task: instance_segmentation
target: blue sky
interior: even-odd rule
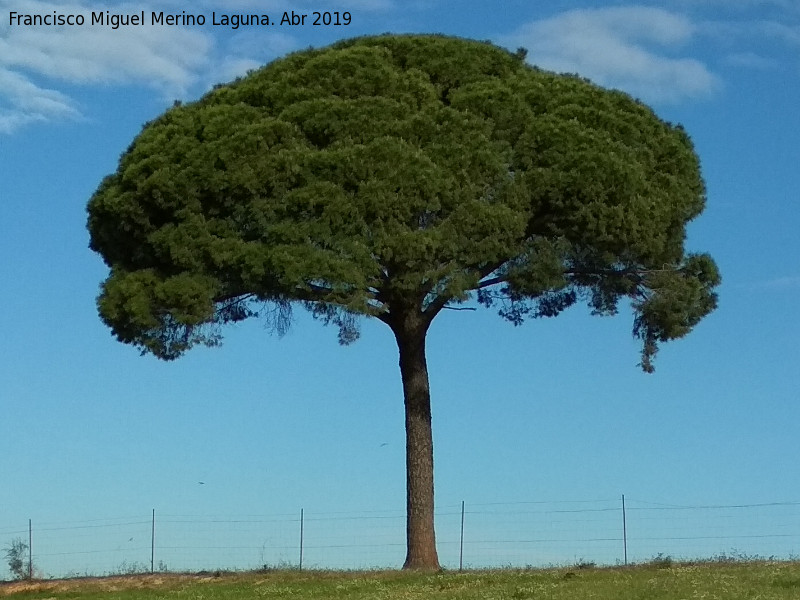
[[[294,514],[301,506],[312,512],[387,510],[402,513],[405,502],[402,395],[394,340],[382,323],[363,322],[360,342],[339,348],[335,333],[298,311],[290,334],[278,340],[255,321],[228,328],[222,348],[193,350],[177,362],[163,363],[116,342],[96,315],[95,298],[107,268],[88,248],[85,203],[141,127],[178,99],[189,101],[220,83],[294,50],[329,44],[339,38],[383,32],[440,32],[529,48],[528,61],[548,69],[579,73],[600,84],[623,89],[652,105],[663,119],[684,124],[696,144],[708,188],[708,208],[689,228],[688,249],[711,252],[723,272],[719,309],[686,338],[662,347],[653,376],[641,373],[627,310],[614,318],[592,317],[580,306],[554,319],[512,327],[489,310],[443,313],[431,328],[428,345],[433,404],[437,502],[441,504],[615,499],[624,493],[634,501],[674,504],[737,504],[800,500],[797,454],[800,401],[797,296],[800,291],[800,151],[800,4],[792,0],[676,0],[672,2],[478,2],[343,0],[326,8],[350,12],[352,25],[336,27],[128,27],[11,27],[9,13],[190,12],[195,14],[293,11],[311,13],[316,3],[244,0],[185,3],[170,0],[117,2],[0,0],[0,199],[3,215],[0,278],[6,291],[0,316],[0,546],[29,520],[56,523],[149,514],[151,509],[185,515]]]

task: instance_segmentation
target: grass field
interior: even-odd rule
[[[49,600],[74,599],[144,600],[157,599],[239,600],[260,598],[306,600],[380,600],[387,599],[410,600],[478,599],[483,600],[681,600],[685,599],[756,600],[800,599],[800,563],[656,564],[624,568],[576,568],[426,573],[390,572],[279,572],[193,575],[166,574],[11,583],[0,584],[0,597]]]

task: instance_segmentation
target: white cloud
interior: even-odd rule
[[[63,94],[55,90],[40,87],[25,77],[13,72],[0,68],[0,133],[9,133],[29,123],[41,121],[78,118],[80,114],[73,101]]]
[[[63,27],[36,27],[8,26],[0,42],[0,67],[29,72],[73,83],[88,83],[99,82],[126,83],[143,82],[171,93],[184,92],[192,82],[195,71],[207,61],[213,42],[206,33],[179,27],[121,27],[117,29],[101,26]],[[118,13],[139,13],[144,7],[128,5],[107,6],[95,5],[88,7],[77,3],[57,4],[35,1],[25,3],[23,10],[30,13],[47,14],[55,11],[61,14],[82,14],[89,22],[91,12],[109,10]]]
[[[543,68],[560,72],[578,73],[602,85],[619,88],[649,101],[672,102],[709,95],[718,87],[719,81],[702,62],[692,58],[676,58],[664,53],[691,41],[696,29],[688,18],[658,8],[640,7],[615,7],[613,8],[572,10],[547,19],[526,24],[501,41],[509,47],[523,46],[527,48],[529,61]]]
[[[208,33],[183,27],[122,27],[115,29],[104,26],[43,26],[37,27],[11,26],[6,19],[0,31],[0,93],[0,132],[9,133],[29,123],[80,117],[74,101],[61,92],[38,85],[35,81],[45,80],[49,83],[143,85],[156,89],[166,97],[172,98],[184,95],[199,79],[199,72],[209,67],[214,41]],[[6,15],[12,10],[27,14],[82,14],[90,22],[90,12],[110,10],[115,13],[148,13],[146,6],[120,5],[87,5],[72,1],[59,3],[25,0],[13,4],[7,0],[0,0],[0,7]]]
[[[681,4],[699,7],[716,7],[721,6],[730,9],[742,10],[759,7],[776,7],[782,9],[797,9],[798,7],[796,0],[680,0]]]
[[[245,31],[229,38],[221,53],[223,57],[212,65],[203,76],[200,87],[204,89],[209,89],[216,84],[228,82],[238,77],[246,75],[250,71],[261,67],[274,58],[284,55],[300,47],[299,41],[293,36],[283,33],[271,33],[265,36],[255,32]]]
[[[726,63],[736,67],[742,67],[765,71],[775,69],[779,64],[776,60],[762,56],[753,52],[739,52],[730,54],[725,59]]]
[[[184,93],[193,81],[195,71],[206,62],[211,43],[203,34],[182,29],[166,32],[153,27],[118,30],[93,27],[76,30],[48,31],[40,29],[27,29],[14,32],[3,41],[0,62],[4,67],[31,72],[72,83],[127,83],[142,82],[170,93]]]
[[[699,23],[700,34],[726,50],[723,60],[728,65],[740,68],[762,70],[786,69],[788,63],[790,69],[795,68],[800,47],[800,23],[787,12],[782,15],[775,15],[775,20],[759,19],[735,20],[710,20]]]
[[[718,42],[730,43],[734,41],[739,44],[750,43],[776,42],[788,46],[800,46],[800,24],[792,24],[792,19],[788,18],[783,21],[758,19],[731,21],[716,21],[712,20],[703,22],[699,28],[701,33],[714,39]]]
[[[758,23],[757,26],[763,35],[769,38],[780,41],[793,46],[800,46],[800,25],[790,25],[788,24],[771,21]]]
[[[87,0],[0,0],[0,79],[0,133],[10,133],[30,123],[79,118],[81,114],[75,101],[56,88],[65,85],[126,85],[145,86],[156,90],[167,99],[182,98],[244,74],[300,46],[295,36],[273,31],[268,34],[242,29],[215,40],[213,28],[201,26],[130,26],[115,29],[102,25],[30,27],[10,24],[8,15],[12,10],[18,13],[48,15],[53,13],[83,15],[86,23],[91,23],[91,13],[109,11],[114,14],[137,14],[144,10],[146,19],[155,5],[103,0],[102,4]],[[313,2],[300,0],[294,5],[284,0],[200,0],[190,9],[183,0],[160,0],[155,10],[170,13],[203,14],[209,23],[211,9],[231,13],[267,12],[272,16],[277,9],[304,10]],[[392,6],[391,0],[342,0],[337,9],[383,10]]]
[[[209,79],[217,83],[225,83],[245,75],[250,71],[260,67],[264,64],[254,59],[229,57],[222,60],[210,74]]]

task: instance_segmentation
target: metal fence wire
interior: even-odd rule
[[[33,518],[23,525],[0,527],[0,541],[8,549],[14,540],[27,544],[25,564],[32,563],[32,575],[43,578],[162,571],[245,570],[270,568],[319,569],[357,569],[400,568],[405,556],[405,514],[402,509],[352,512],[327,512],[298,508],[295,513],[258,515],[189,515],[153,509],[130,517],[114,517],[80,521],[40,522]],[[759,558],[793,559],[800,544],[800,502],[776,502],[756,504],[679,506],[620,497],[606,500],[472,504],[466,502],[438,507],[436,517],[438,554],[443,568],[539,567],[584,564],[609,565],[645,562],[659,556],[677,560]]]

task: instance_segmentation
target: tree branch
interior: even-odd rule
[[[482,289],[496,285],[496,284],[505,282],[508,280],[507,276],[500,276],[491,279],[480,282],[476,289]]]
[[[564,275],[585,276],[629,276],[633,275],[640,277],[650,274],[668,272],[674,270],[669,268],[655,269],[648,269],[626,268],[621,270],[609,269],[564,269]],[[504,275],[481,281],[476,289],[484,289],[508,281],[508,277]]]

